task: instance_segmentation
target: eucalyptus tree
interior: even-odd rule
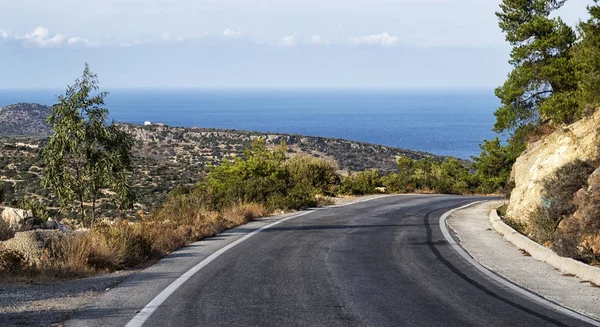
[[[58,97],[58,103],[54,105],[47,121],[53,133],[41,153],[45,165],[44,174],[44,185],[56,195],[63,209],[71,208],[74,204],[78,207],[79,217],[83,222],[89,222],[91,227],[96,219],[98,199],[105,194],[110,194],[114,200],[123,206],[131,206],[133,195],[129,182],[131,167],[131,152],[132,142],[131,137],[112,124],[107,126],[108,109],[104,108],[104,99],[109,93],[99,91],[97,75],[91,72],[86,63],[82,77],[76,80],[72,86],[68,86],[65,94]],[[86,212],[86,205],[91,206],[89,218]],[[101,192],[108,189],[112,192]]]
[[[571,49],[576,41],[576,33],[558,17],[552,16],[554,12],[563,6],[566,0],[503,0],[500,5],[500,11],[496,13],[500,26],[512,48],[510,64],[514,67],[505,83],[496,90],[496,95],[500,98],[502,105],[495,113],[497,120],[494,128],[497,132],[514,131],[543,123],[569,123],[576,119],[579,113],[574,95],[577,88],[577,82],[571,58]]]

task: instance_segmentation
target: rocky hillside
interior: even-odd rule
[[[223,159],[242,155],[254,139],[259,138],[265,139],[269,145],[273,146],[285,143],[288,147],[288,155],[301,154],[307,154],[317,157],[327,158],[337,163],[340,170],[349,171],[358,171],[375,168],[387,173],[396,170],[396,159],[401,156],[416,159],[428,157],[443,158],[428,153],[340,139],[284,134],[252,132],[233,130],[171,127],[159,125],[145,126],[126,124],[120,124],[121,128],[134,136],[137,142],[137,151],[154,160],[171,164],[179,164],[185,162],[199,166],[208,163],[217,163]]]
[[[513,167],[512,178],[515,184],[507,211],[507,217],[525,226],[522,231],[537,241],[551,247],[560,254],[592,263],[600,263],[600,115],[600,110],[592,116],[557,131],[530,145],[518,159]]]
[[[48,136],[50,133],[50,129],[46,123],[46,118],[49,114],[51,110],[51,107],[43,105],[26,103],[19,103],[17,104],[9,105],[0,109],[0,136],[23,137],[23,136],[32,137]]]
[[[375,168],[387,173],[396,170],[396,159],[401,156],[409,157],[415,159],[430,157],[443,159],[432,154],[340,139],[281,134],[212,129],[171,127],[159,125],[143,126],[127,124],[120,124],[121,128],[135,137],[134,156],[135,173],[134,184],[140,209],[145,210],[162,201],[168,192],[178,185],[189,185],[197,182],[204,176],[211,166],[244,154],[244,150],[257,138],[264,138],[270,146],[274,146],[285,142],[288,146],[288,156],[303,154],[327,159],[336,163],[342,173]],[[51,205],[56,206],[47,191],[42,188],[40,183],[41,172],[43,168],[38,154],[45,141],[44,136],[49,134],[44,124],[45,113],[41,110],[38,114],[29,116],[31,121],[18,120],[13,122],[11,130],[7,133],[12,137],[0,137],[0,182],[5,181],[7,202],[27,196],[44,197]],[[43,106],[19,104],[14,106],[21,108],[43,108]],[[32,113],[36,110],[28,111],[11,109],[6,112]]]

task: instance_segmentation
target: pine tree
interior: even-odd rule
[[[583,111],[589,108],[594,109],[600,105],[600,7],[598,4],[598,0],[594,0],[594,5],[587,7],[591,17],[586,21],[580,23],[578,27],[580,34],[580,41],[573,49],[573,59],[575,64],[579,86],[577,97],[579,104],[579,109]]]
[[[566,0],[503,0],[500,5],[501,11],[496,14],[499,19],[499,24],[512,48],[510,64],[514,67],[503,86],[496,89],[496,95],[501,99],[502,105],[495,113],[497,120],[494,128],[496,132],[515,131],[523,127],[547,122],[556,123],[569,123],[576,119],[579,114],[574,96],[577,85],[574,69],[571,62],[570,51],[576,40],[575,32],[559,18],[550,17],[553,12],[563,6]]]

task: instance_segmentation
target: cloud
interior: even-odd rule
[[[242,36],[240,32],[235,31],[231,29],[225,29],[223,33],[223,37],[226,38],[237,39],[242,37],[240,36]]]
[[[399,37],[390,35],[386,32],[382,33],[373,35],[368,35],[357,37],[351,37],[350,40],[351,43],[358,46],[366,45],[371,46],[380,46],[389,47],[397,45],[399,41]]]
[[[312,44],[317,45],[327,45],[331,44],[331,42],[323,37],[319,35],[313,35],[311,38],[311,40]]]
[[[13,35],[12,32],[5,30],[0,30],[0,40],[18,42],[25,46],[41,48],[57,48],[65,46],[83,45],[86,46],[96,46],[100,44],[81,37],[70,37],[64,34],[51,34],[47,28],[39,26],[32,31],[32,32],[21,35]]]
[[[49,31],[47,28],[39,26],[32,32],[25,35],[21,37],[16,37],[16,39],[23,40],[27,44],[31,44],[38,47],[43,48],[52,48],[59,47],[65,44],[69,38],[65,35],[61,34],[50,35]]]
[[[290,36],[283,37],[281,40],[281,45],[288,47],[293,47],[298,45],[298,42],[296,36],[292,35],[288,35]]]

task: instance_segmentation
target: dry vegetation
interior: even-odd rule
[[[213,236],[223,231],[243,224],[255,218],[267,215],[266,209],[260,204],[241,204],[229,206],[221,212],[210,212],[195,206],[188,201],[181,202],[174,199],[160,209],[137,222],[120,221],[110,224],[106,223],[98,225],[86,232],[78,232],[70,234],[48,231],[52,236],[47,239],[41,252],[35,258],[27,257],[19,251],[0,247],[0,275],[5,280],[27,281],[33,279],[76,277],[87,276],[110,271],[142,267],[186,245],[205,238]],[[7,225],[0,225],[0,233],[7,231]],[[31,231],[27,233],[37,233],[40,231]]]

